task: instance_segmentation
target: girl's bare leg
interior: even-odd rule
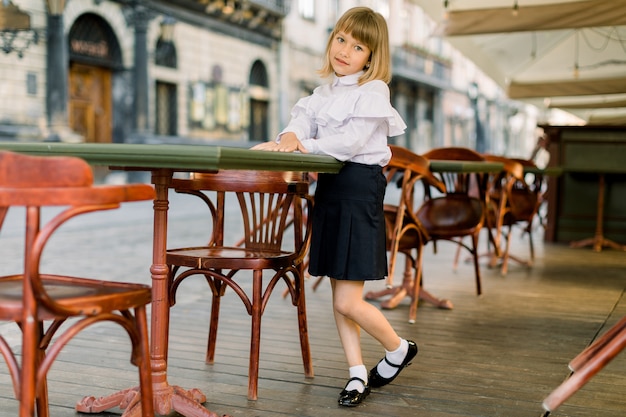
[[[333,310],[340,338],[352,375],[354,367],[364,367],[363,362],[360,343],[360,329],[362,329],[377,340],[385,349],[386,355],[369,374],[372,386],[379,387],[391,382],[404,367],[408,365],[417,352],[417,347],[414,342],[401,339],[381,311],[377,308],[363,299],[364,282],[331,279],[331,285],[333,292]],[[345,389],[351,389],[357,384],[351,381]],[[368,383],[367,379],[361,378]]]
[[[352,366],[363,363],[361,354],[360,341],[360,328],[376,339],[386,350],[391,351],[397,349],[400,343],[399,337],[382,312],[377,308],[363,299],[364,281],[351,281],[330,279],[333,292],[333,310],[339,334],[349,366]]]

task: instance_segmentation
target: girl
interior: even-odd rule
[[[383,201],[386,183],[381,170],[390,160],[391,152],[387,144],[387,137],[401,135],[407,126],[390,103],[388,83],[391,77],[388,29],[383,16],[366,7],[357,7],[349,10],[339,19],[328,40],[323,67],[319,71],[320,76],[333,78],[330,83],[316,88],[311,96],[300,99],[293,108],[289,124],[274,141],[257,145],[251,149],[284,152],[298,152],[330,155],[346,163],[338,174],[319,174],[316,188],[309,270],[313,276],[330,276],[333,299],[333,311],[340,339],[348,362],[350,379],[337,400],[341,406],[356,406],[366,398],[372,387],[380,387],[391,382],[416,355],[418,349],[415,343],[399,337],[380,310],[363,299],[364,281],[385,278],[387,267]],[[385,357],[368,372],[363,362],[360,343],[360,328],[381,343],[386,352]]]

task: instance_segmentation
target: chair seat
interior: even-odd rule
[[[209,269],[273,269],[276,267],[281,268],[292,264],[297,255],[293,252],[264,250],[258,249],[250,249],[239,247],[203,247],[193,247],[169,250],[167,252],[167,264],[189,267],[199,267]]]
[[[448,195],[446,198],[435,198],[427,201],[422,205],[418,211],[417,216],[432,238],[441,237],[455,237],[461,235],[471,234],[476,228],[481,226],[483,221],[483,215],[482,204],[480,200],[463,196]]]
[[[89,315],[111,310],[128,310],[151,302],[151,289],[147,285],[96,280],[56,275],[41,275],[41,280],[47,294],[54,298],[56,304],[72,310],[77,314]],[[23,279],[21,275],[0,277],[0,320],[20,320],[23,309]],[[59,317],[59,314],[52,314],[42,306],[38,311],[38,320],[49,320]]]

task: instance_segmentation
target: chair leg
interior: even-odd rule
[[[475,276],[477,296],[482,294],[480,268],[478,257],[478,238],[476,235],[472,235],[472,253],[474,261]]]
[[[48,394],[47,375],[41,380],[37,381],[36,406],[37,413],[37,417],[49,417],[49,399]],[[43,347],[39,344],[37,364],[35,368],[38,370],[45,357],[45,347]],[[39,323],[39,335],[43,334],[43,323]]]
[[[489,268],[495,268],[497,265],[499,260],[502,256],[501,244],[502,238],[502,225],[499,225],[496,232],[496,236],[494,237],[490,229],[487,230],[487,252],[485,255],[490,259],[488,264]]]
[[[422,261],[423,247],[418,248],[414,266],[415,272],[413,280],[413,284],[411,296],[411,303],[409,309],[409,323],[413,325],[416,321],[417,311],[419,299],[419,295],[421,290],[422,266]]]
[[[308,327],[306,311],[305,289],[303,277],[303,271],[301,271],[300,278],[295,278],[298,280],[296,286],[296,294],[297,298],[296,302],[299,334],[304,371],[305,377],[310,378],[314,377],[313,365],[308,334]]]
[[[504,277],[508,271],[508,264],[510,260],[512,260],[524,266],[531,267],[533,263],[534,257],[534,248],[532,240],[532,234],[530,228],[525,228],[522,232],[528,234],[529,243],[530,251],[530,256],[528,260],[526,260],[510,254],[510,243],[511,237],[513,233],[513,226],[512,224],[508,226],[508,231],[506,237],[506,246],[505,251],[503,255],[503,261],[501,269],[501,273]]]
[[[527,230],[529,242],[530,255],[530,259],[529,263],[531,266],[534,261],[535,256],[534,255],[534,245],[532,235],[532,222],[531,224],[530,222]]]
[[[47,381],[47,377],[40,381],[40,386],[37,392],[36,403],[37,417],[49,417],[49,406]]]
[[[512,226],[509,225],[505,240],[505,249],[502,257],[501,274],[502,276],[506,276],[508,271],[508,263],[510,255],[510,243],[512,231]]]
[[[622,331],[617,333],[614,338],[607,342],[575,372],[549,395],[543,402],[543,407],[548,411],[553,411],[576,392],[583,386],[621,351],[626,347],[626,331],[623,327]]]
[[[145,306],[135,308],[135,321],[139,335],[139,349],[141,356],[138,366],[141,398],[142,417],[154,417],[154,409],[152,385],[151,370],[149,342],[149,337],[146,310]]]
[[[215,289],[213,293],[211,307],[210,323],[207,344],[207,350],[205,359],[205,363],[210,364],[214,363],[215,356],[216,342],[219,320],[221,302],[221,298],[225,291],[226,284],[219,280],[215,280]]]
[[[25,320],[20,324],[22,331],[22,366],[20,378],[19,401],[19,417],[33,417],[35,412],[36,388],[37,363],[39,358],[39,344],[42,324],[37,322],[34,318],[30,317],[30,319]]]
[[[320,276],[319,278],[318,276],[315,282],[312,287],[313,291],[315,291],[324,279],[326,277]]]
[[[259,370],[260,348],[260,342],[262,306],[262,270],[254,270],[253,275],[252,302],[251,311],[251,337],[250,344],[249,367],[248,392],[248,400],[257,400],[258,396],[258,380]]]
[[[462,245],[459,243],[456,248],[456,252],[453,261],[453,270],[456,271],[458,266]],[[463,238],[459,238],[459,239],[461,242]]]
[[[393,288],[393,282],[395,270],[395,266],[398,252],[399,248],[399,240],[395,238],[390,242],[390,256],[388,260],[388,273],[386,279],[386,288]]]
[[[569,364],[570,369],[575,372],[587,362],[591,358],[597,354],[597,352],[609,343],[621,332],[626,332],[626,315],[619,322],[614,325],[605,333],[575,357]]]

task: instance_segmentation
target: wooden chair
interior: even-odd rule
[[[512,220],[509,229],[513,226],[521,226],[523,233],[528,235],[529,242],[530,258],[526,261],[509,254],[509,258],[519,263],[525,264],[530,266],[534,261],[534,248],[532,236],[532,232],[534,227],[534,220],[538,219],[541,225],[543,222],[539,213],[541,207],[545,200],[545,178],[543,174],[534,172],[536,173],[525,173],[522,178],[514,183],[509,200],[512,208],[511,212]],[[531,168],[536,171],[537,167],[533,161],[524,159],[512,158],[512,160],[519,163],[525,168]],[[506,263],[507,259],[503,259],[503,273],[506,274]],[[510,230],[507,236],[507,249],[510,242]]]
[[[116,322],[129,334],[132,344],[131,362],[139,367],[140,394],[129,398],[128,408],[141,407],[143,417],[154,417],[153,408],[148,334],[146,316],[146,306],[151,300],[151,288],[145,285],[96,280],[80,277],[42,273],[40,262],[46,246],[55,231],[66,222],[79,214],[118,208],[122,202],[154,199],[154,188],[143,184],[108,186],[94,186],[92,170],[84,160],[71,157],[38,157],[0,151],[0,227],[10,207],[25,207],[25,239],[23,272],[0,277],[0,319],[16,322],[22,331],[21,362],[5,338],[0,335],[0,350],[7,364],[12,380],[16,398],[20,403],[19,416],[24,417],[33,416],[36,408],[38,417],[49,416],[48,403],[47,374],[53,362],[65,345],[77,334],[90,325],[101,322]],[[46,223],[42,223],[41,212],[45,206],[59,206],[62,210]]]
[[[603,335],[585,349],[569,363],[569,367],[572,372],[572,374],[546,397],[543,402],[543,408],[550,412],[554,411],[583,386],[626,347],[626,315]]]
[[[486,213],[487,219],[485,223],[490,230],[487,243],[488,251],[485,255],[490,257],[490,266],[495,267],[498,260],[502,259],[501,271],[502,275],[506,275],[509,256],[511,227],[519,221],[522,221],[522,217],[517,217],[518,214],[522,214],[524,202],[521,197],[521,193],[517,192],[514,198],[512,190],[525,190],[524,175],[522,164],[512,159],[500,155],[483,154],[485,160],[502,163],[503,168],[500,172],[490,175],[487,187],[487,208]],[[503,236],[505,241],[505,248],[502,248]]]
[[[297,312],[301,347],[305,376],[313,377],[313,370],[308,335],[305,300],[303,263],[309,246],[311,224],[310,215],[304,221],[302,199],[306,199],[309,210],[311,206],[311,200],[308,196],[308,182],[305,174],[263,171],[237,171],[233,170],[210,174],[195,174],[192,179],[173,179],[172,187],[177,191],[197,196],[205,202],[213,214],[213,234],[206,246],[171,249],[167,251],[167,262],[170,267],[171,299],[174,305],[176,290],[186,278],[196,275],[204,276],[212,292],[212,301],[206,361],[213,364],[220,309],[220,300],[228,287],[232,288],[242,301],[251,319],[251,334],[249,368],[248,399],[256,400],[258,396],[258,385],[261,321],[264,310],[275,286],[281,281],[286,284]],[[228,246],[224,244],[226,208],[226,193],[235,194],[239,204],[245,237],[243,246]],[[292,213],[293,223],[289,230],[295,239],[288,249],[283,243],[284,231]],[[239,282],[250,278],[241,271],[252,271],[252,295],[248,294]],[[264,271],[273,271],[268,281],[264,282]],[[215,203],[205,191],[216,191]]]
[[[436,173],[445,185],[446,192],[442,195],[432,196],[430,185],[426,185],[426,199],[418,209],[416,215],[432,241],[436,252],[436,243],[441,240],[453,242],[468,250],[472,256],[474,264],[476,289],[478,295],[482,294],[480,271],[478,257],[478,237],[485,221],[485,206],[486,202],[485,191],[487,175],[480,173],[448,172]],[[484,161],[484,157],[471,149],[458,147],[435,148],[421,155],[430,160]],[[464,243],[462,238],[466,236],[471,237],[471,246]],[[477,195],[471,195],[474,190]]]
[[[383,171],[388,183],[396,183],[400,189],[398,204],[384,204],[387,238],[387,249],[389,253],[389,261],[387,284],[387,289],[379,291],[368,292],[365,297],[371,300],[388,296],[392,296],[380,304],[382,308],[395,308],[404,297],[408,295],[411,300],[409,311],[409,323],[415,323],[420,292],[424,291],[421,287],[423,247],[431,238],[416,217],[415,198],[415,186],[422,181],[426,181],[440,191],[445,191],[445,185],[435,177],[429,169],[429,160],[400,146],[390,145],[392,157],[388,165],[384,167]],[[399,286],[393,287],[393,280],[398,253],[404,254],[406,261],[403,283]]]
[[[501,275],[507,275],[509,260],[513,260],[525,266],[532,266],[534,259],[534,248],[532,234],[534,220],[538,215],[539,209],[542,203],[543,181],[543,175],[537,173],[533,174],[525,174],[523,170],[527,167],[537,168],[535,164],[528,160],[492,155],[484,155],[487,160],[503,163],[504,168],[501,174],[495,177],[489,192],[489,208],[490,226],[496,229],[495,241],[498,248],[503,236],[505,247],[497,254],[502,258]],[[523,259],[510,253],[510,247],[512,232],[514,226],[521,227],[523,234],[528,234],[530,255],[528,259]]]

